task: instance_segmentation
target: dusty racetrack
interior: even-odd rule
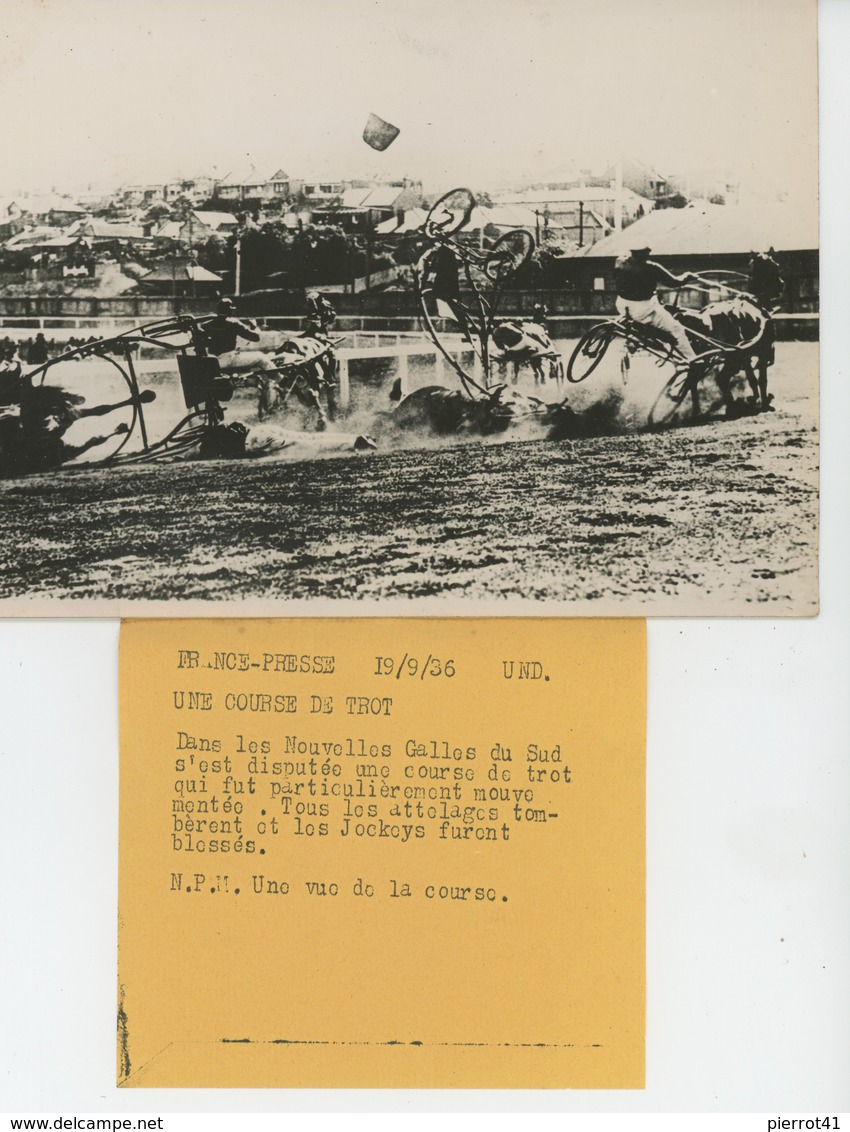
[[[816,613],[817,604],[817,346],[809,343],[780,343],[771,379],[777,412],[650,432],[634,432],[573,441],[513,440],[432,444],[303,462],[249,460],[69,470],[2,482],[4,536],[0,561],[0,599],[18,599],[14,612],[36,611],[35,599],[75,599],[42,612],[91,613],[86,599],[135,600],[438,599],[454,612],[453,599],[494,602],[507,612],[506,598],[570,604],[562,612],[654,614]],[[579,402],[591,394],[582,386],[564,390]]]

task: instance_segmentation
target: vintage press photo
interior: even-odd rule
[[[4,614],[335,612],[512,612],[596,615],[811,615],[817,611],[818,407],[817,49],[815,0],[597,1],[396,2],[252,0],[114,5],[102,0],[12,0],[5,8],[2,75],[4,160],[0,188],[0,476],[4,520],[0,604]]]

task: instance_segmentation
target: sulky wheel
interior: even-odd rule
[[[488,253],[484,268],[486,275],[493,281],[502,282],[516,274],[528,261],[534,251],[534,240],[530,233],[520,228],[508,232],[497,240]]]
[[[683,364],[665,383],[648,413],[648,422],[651,426],[659,427],[696,419],[700,416],[698,387],[700,382],[700,373],[696,370],[691,370],[689,366]]]
[[[613,333],[609,323],[603,323],[593,327],[581,338],[568,362],[566,374],[568,380],[572,383],[578,383],[586,379],[596,368],[604,356],[613,337]]]
[[[457,188],[443,195],[431,207],[423,224],[425,235],[432,239],[450,236],[461,230],[469,220],[476,203],[472,192],[465,188]]]

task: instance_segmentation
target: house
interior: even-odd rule
[[[351,182],[333,180],[313,181],[304,180],[302,187],[302,191],[308,202],[308,206],[318,206],[330,203],[342,197],[346,188],[351,187]]]
[[[0,240],[6,240],[23,230],[24,226],[21,210],[16,201],[9,199],[0,199]]]
[[[226,212],[204,210],[192,212],[193,223],[203,228],[210,235],[214,234],[226,236],[235,232],[238,227],[238,219],[233,215]]]
[[[282,169],[278,169],[271,176],[268,183],[271,187],[272,195],[277,197],[288,198],[295,192],[300,190],[301,186],[301,181],[295,181]]]
[[[667,179],[651,166],[632,157],[626,157],[622,163],[622,180],[623,186],[640,196],[652,200],[664,197],[670,192],[670,187]],[[616,174],[616,170],[608,170],[614,178]]]
[[[394,216],[399,217],[408,209],[418,206],[422,200],[421,182],[403,181],[358,186],[344,189],[339,197],[313,210],[312,220],[316,223],[332,223],[341,225],[347,232],[370,231],[378,225]]]
[[[5,242],[4,247],[7,251],[17,252],[21,251],[37,253],[43,251],[53,252],[71,247],[78,242],[79,237],[75,235],[67,235],[63,229],[45,225],[38,225],[23,228]]]
[[[65,235],[88,239],[94,244],[113,241],[140,241],[146,239],[142,226],[126,223],[115,223],[99,217],[84,217],[68,227],[65,231]]]
[[[190,177],[179,177],[165,185],[161,186],[161,192],[165,202],[172,203],[181,198],[185,198],[194,203],[206,201],[213,196],[218,182],[217,178],[207,174],[198,174]]]
[[[227,174],[216,184],[215,195],[223,200],[235,201],[254,200],[267,201],[277,198],[286,199],[301,188],[301,182],[293,180],[282,168],[278,167],[269,175],[265,175],[252,166],[248,169]]]
[[[138,279],[140,291],[156,294],[189,296],[188,295],[211,296],[222,289],[223,282],[220,276],[197,264],[189,257],[170,257]]]
[[[167,204],[171,204],[181,197],[185,195],[184,184],[182,180],[178,179],[161,185],[161,194],[163,199]]]
[[[86,217],[66,228],[63,233],[63,238],[71,240],[93,251],[107,251],[122,260],[129,253],[152,251],[156,245],[141,224],[111,222],[99,217]]]
[[[29,223],[42,224],[47,224],[54,227],[62,227],[72,223],[86,215],[87,210],[82,206],[68,197],[64,197],[57,194],[49,194],[45,196],[27,196],[19,198],[17,202],[23,215]]]
[[[212,211],[203,211],[193,210],[186,218],[167,219],[151,231],[151,237],[158,240],[181,241],[197,245],[204,242],[214,235],[226,237],[236,232],[238,225],[238,219],[230,213]]]
[[[519,206],[534,213],[538,223],[542,228],[554,223],[566,230],[571,240],[581,247],[603,238],[615,224],[619,194],[623,224],[629,224],[654,208],[653,201],[625,188],[618,194],[616,189],[610,185],[578,186],[562,189],[530,189],[517,193],[499,195],[495,204]]]

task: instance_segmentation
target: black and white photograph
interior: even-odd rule
[[[5,108],[0,196],[0,477],[3,513],[0,607],[5,615],[351,612],[808,617],[818,612],[818,385],[819,294],[816,4],[810,0],[595,0],[381,2],[320,0],[308,6],[262,0],[119,4],[98,0],[14,0],[6,5],[0,84]]]

